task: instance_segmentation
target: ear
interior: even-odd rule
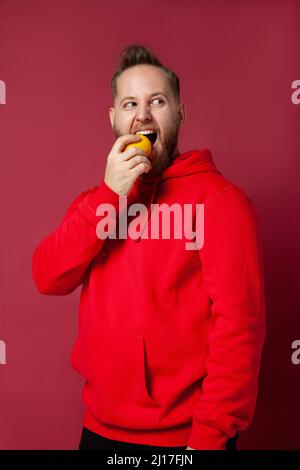
[[[109,116],[112,128],[114,127],[115,113],[115,111],[113,107],[112,106],[109,110]]]
[[[184,123],[186,115],[185,106],[185,104],[184,103],[180,103],[178,113],[180,117],[180,126]]]

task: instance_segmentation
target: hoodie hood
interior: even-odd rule
[[[143,175],[142,180],[146,184],[150,183],[151,184],[167,179],[174,178],[179,178],[185,176],[191,175],[202,172],[211,171],[221,174],[216,167],[212,159],[211,152],[207,149],[194,149],[187,152],[180,154],[174,158],[169,167],[168,167],[159,175],[148,175],[147,173]]]
[[[155,201],[157,193],[158,185],[165,180],[175,178],[180,178],[199,173],[208,172],[214,172],[223,175],[216,167],[213,161],[211,153],[208,149],[194,149],[177,155],[171,163],[160,175],[144,174],[138,178],[136,191],[149,191],[149,185],[152,186],[151,194],[147,206],[147,214],[141,228],[140,234],[134,242],[138,242],[141,240],[141,236],[149,220],[151,213],[152,204],[155,204]]]

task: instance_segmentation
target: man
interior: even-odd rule
[[[185,106],[180,102],[178,77],[158,60],[150,50],[137,43],[124,49],[112,81],[113,103],[109,116],[116,140],[107,159],[104,178],[99,185],[80,194],[70,206],[57,229],[40,243],[33,256],[33,276],[40,293],[65,296],[82,284],[79,317],[79,334],[72,353],[72,365],[85,379],[83,398],[86,407],[80,449],[165,449],[218,450],[234,448],[238,433],[248,427],[254,414],[261,354],[265,335],[265,306],[258,216],[254,206],[242,189],[224,177],[217,169],[207,149],[180,152],[178,148],[178,134],[185,117]],[[175,237],[172,229],[169,237],[152,237],[149,230],[156,224],[158,209],[163,204],[167,207],[192,207],[193,227],[200,228],[197,222],[197,210],[204,205],[204,243],[190,242],[187,250],[187,236]],[[152,149],[150,155],[136,147],[126,149],[126,145],[141,140],[135,133],[142,130],[151,132]],[[131,235],[121,236],[118,227],[135,223],[136,203],[146,207],[137,227],[131,225]]]

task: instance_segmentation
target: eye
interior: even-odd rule
[[[154,98],[153,102],[154,100],[158,100],[163,103],[165,101],[163,99],[159,98]]]
[[[124,104],[124,107],[127,108],[127,105],[132,103],[134,102],[128,102]]]
[[[136,104],[133,102],[128,102],[124,104],[125,109],[126,108],[129,108],[130,110],[131,106],[129,107],[126,105],[132,104]],[[154,98],[152,101],[158,100],[159,101],[162,103],[164,103],[164,100],[160,98]]]

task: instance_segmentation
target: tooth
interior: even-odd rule
[[[144,131],[137,131],[136,133],[146,134],[155,133],[155,131],[150,130],[146,130]]]

